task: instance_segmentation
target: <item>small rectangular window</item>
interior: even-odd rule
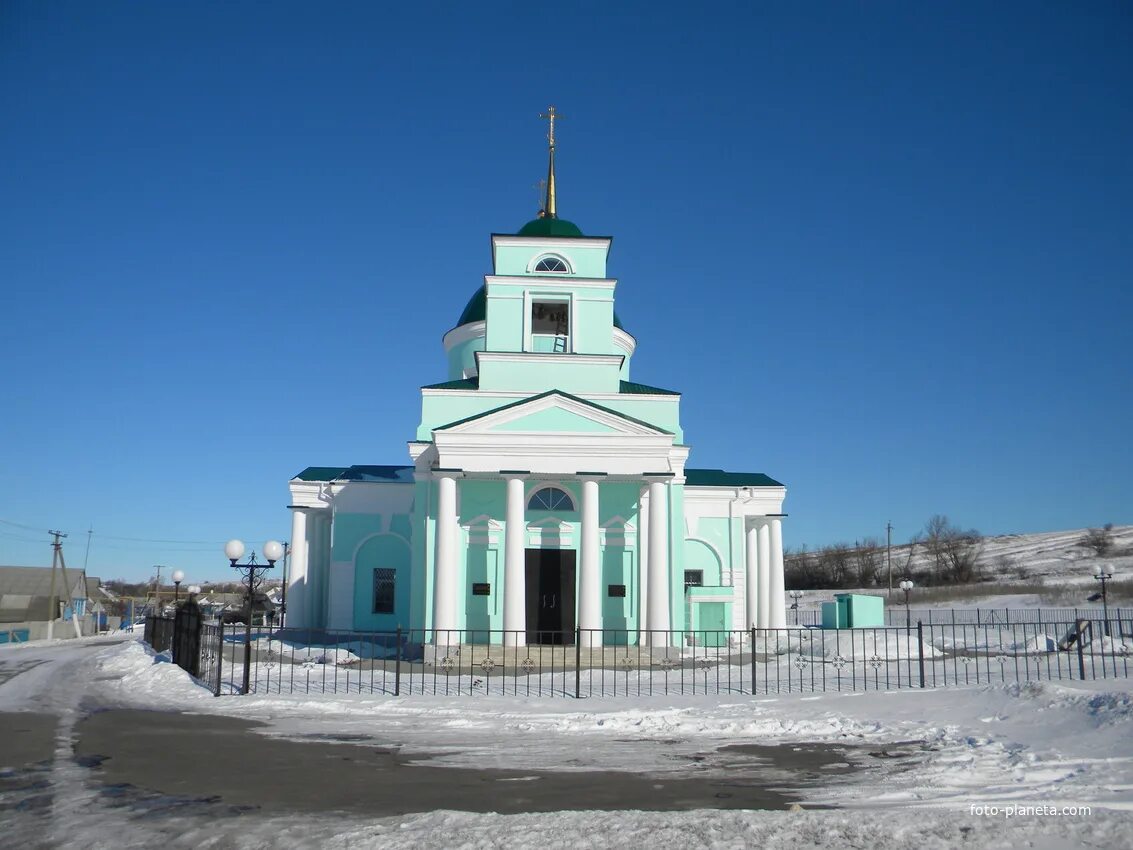
[[[475,596],[487,596],[491,595],[491,587],[490,583],[473,583],[472,588],[472,594]]]
[[[395,607],[395,569],[389,568],[378,568],[373,570],[373,613],[387,614],[394,613]]]
[[[703,570],[684,570],[684,586],[686,590],[690,587],[697,586],[703,586]]]
[[[608,587],[608,597],[626,597],[626,585],[622,584],[610,584]]]
[[[531,328],[533,334],[560,335],[565,335],[569,333],[569,306],[567,301],[534,301],[532,305]]]

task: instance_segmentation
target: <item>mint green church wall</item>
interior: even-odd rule
[[[723,582],[723,573],[732,555],[731,520],[726,518],[701,518],[698,523],[694,539],[685,539],[685,569],[704,569],[704,585],[709,586],[720,586]]]
[[[406,626],[410,610],[412,575],[412,557],[409,541],[397,535],[387,533],[376,535],[365,540],[357,552],[354,563],[354,628],[358,630],[394,630],[400,626]],[[395,609],[393,613],[379,614],[373,611],[374,570],[380,568],[395,569]]]
[[[354,579],[353,628],[361,630],[383,630],[409,626],[412,621],[412,599],[416,575],[412,548],[412,517],[403,513],[388,516],[388,532],[381,532],[386,518],[382,513],[350,513],[336,512],[335,517],[331,560],[352,562]],[[373,571],[378,568],[395,568],[395,612],[391,614],[374,614],[373,609]]]
[[[557,389],[573,394],[594,393],[617,393],[619,389],[619,376],[620,364],[596,363],[581,363],[574,357],[565,354],[535,362],[513,361],[480,361],[480,387],[482,391],[505,390],[536,393]]]
[[[622,354],[621,350],[614,347],[613,340],[613,302],[611,293],[611,298],[604,300],[593,300],[593,296],[584,298],[577,294],[575,307],[576,321],[573,331],[573,351],[577,353],[598,354]]]
[[[523,351],[524,305],[522,289],[498,284],[487,284],[487,304],[486,308],[487,324],[486,351]]]
[[[512,395],[506,395],[482,391],[455,391],[450,394],[431,393],[422,396],[421,422],[416,433],[416,440],[431,441],[433,429],[522,400]],[[683,441],[683,432],[679,420],[679,396],[666,396],[654,399],[645,399],[629,394],[604,394],[599,398],[591,398],[586,391],[573,394],[615,411],[645,422],[673,434],[677,444]],[[555,387],[569,392],[565,387]]]
[[[584,247],[576,245],[537,247],[533,244],[522,246],[496,246],[495,251],[495,275],[529,275],[528,266],[540,256],[551,254],[564,258],[572,268],[572,277],[593,278],[603,279],[606,275],[607,246]]]

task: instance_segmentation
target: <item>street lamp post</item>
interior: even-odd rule
[[[1107,582],[1113,578],[1113,573],[1111,569],[1100,564],[1095,567],[1093,578],[1101,582],[1101,592],[1103,604],[1103,610],[1104,632],[1105,636],[1110,636],[1110,626],[1108,618],[1107,589]]]
[[[911,616],[909,606],[909,596],[910,592],[915,586],[913,581],[909,579],[904,579],[899,582],[899,587],[904,593],[904,604],[906,608],[906,626],[907,630],[911,629]]]
[[[176,570],[170,575],[175,586],[175,609],[179,601],[179,589],[180,585],[184,579],[184,572],[180,570]]]
[[[236,563],[246,553],[243,541],[232,539],[224,546],[225,556],[229,559],[231,567],[242,572],[246,591],[246,619],[243,682],[243,694],[250,692],[251,635],[252,612],[255,590],[263,581],[262,572],[273,568],[275,563],[283,554],[283,546],[276,541],[270,540],[264,544],[263,552],[268,564],[258,564],[254,550],[246,563]]]
[[[795,589],[788,592],[788,594],[793,600],[791,607],[795,613],[795,625],[799,626],[799,600],[803,595],[803,591]]]

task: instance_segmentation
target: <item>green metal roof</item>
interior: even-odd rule
[[[527,236],[572,237],[583,237],[582,232],[576,225],[568,221],[556,218],[536,218],[523,226],[516,235]]]
[[[670,395],[679,396],[680,392],[655,387],[639,383],[626,381],[620,381],[619,392],[622,394],[649,394]]]
[[[436,389],[473,390],[478,389],[479,384],[478,377],[471,378],[452,380],[424,386],[420,389]]]
[[[619,381],[619,394],[643,394],[680,396],[679,392],[634,382]],[[423,386],[420,389],[457,390],[475,390],[479,388],[479,380],[477,375],[470,378],[451,380]]]
[[[414,467],[399,465],[355,465],[348,467],[308,467],[293,478],[304,481],[372,481],[411,482]]]
[[[457,327],[474,322],[486,320],[486,286],[481,286],[474,294],[465,307],[457,323]],[[615,310],[613,317],[613,324],[617,329],[625,330]]]
[[[735,487],[742,486],[765,487],[780,487],[784,485],[763,473],[752,473],[728,472],[718,469],[693,469],[685,468],[686,486],[720,486]]]

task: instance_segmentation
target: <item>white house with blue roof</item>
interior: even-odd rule
[[[689,468],[690,448],[680,424],[680,392],[631,381],[631,362],[637,343],[613,311],[617,280],[606,276],[611,237],[584,235],[576,225],[557,217],[552,109],[548,178],[543,210],[516,233],[491,235],[493,268],[442,341],[449,366],[446,380],[421,387],[421,421],[408,445],[409,465],[309,467],[290,480],[292,527],[287,606],[287,626],[355,630],[425,629],[442,641],[520,645],[582,641],[586,646],[724,641],[722,631],[785,626],[782,533],[784,485],[764,474]]]

